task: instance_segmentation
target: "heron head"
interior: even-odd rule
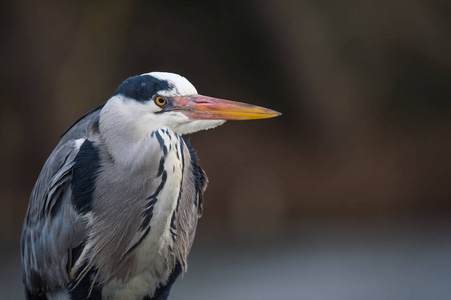
[[[137,125],[142,135],[161,128],[166,128],[180,134],[186,134],[212,128],[222,124],[227,120],[240,120],[268,118],[280,115],[278,112],[268,109],[248,104],[199,95],[193,85],[185,78],[177,74],[160,72],[152,72],[128,78],[120,85],[113,96],[107,103],[104,110],[109,110],[109,118],[117,118],[118,122],[133,124]]]

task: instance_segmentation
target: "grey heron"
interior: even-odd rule
[[[198,157],[190,144],[182,135],[216,127],[228,120],[260,119],[278,116],[279,112],[252,105],[199,95],[193,85],[185,78],[174,73],[151,72],[126,79],[105,103],[85,114],[63,134],[60,141],[45,163],[32,192],[21,236],[21,253],[24,283],[28,299],[167,299],[174,283],[185,270],[197,223],[203,208],[203,195],[208,182],[207,176],[198,163]]]

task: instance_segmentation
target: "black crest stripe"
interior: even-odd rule
[[[154,77],[150,75],[137,75],[139,76],[134,76],[127,79],[118,87],[114,95],[122,95],[129,98],[139,101],[149,101],[151,96],[162,90],[167,90],[171,88],[170,84],[166,80],[162,80]]]

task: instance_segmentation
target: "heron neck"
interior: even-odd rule
[[[99,127],[102,140],[108,152],[116,162],[125,165],[145,165],[149,157],[149,151],[152,151],[157,145],[149,137],[153,131],[150,129],[145,130],[139,127],[139,123],[133,115],[121,109],[120,101],[113,101],[109,100],[101,112],[100,117]]]

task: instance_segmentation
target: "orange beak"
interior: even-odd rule
[[[220,99],[196,94],[194,95],[172,97],[173,107],[168,110],[179,110],[191,119],[229,120],[239,120],[260,119],[276,117],[282,114],[279,112],[269,109],[249,104],[227,100]]]

